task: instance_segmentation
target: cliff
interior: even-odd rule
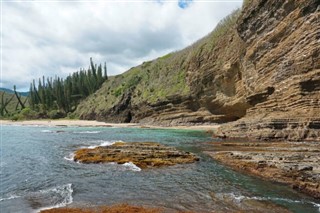
[[[284,139],[293,141],[306,140],[320,140],[320,42],[320,7],[318,1],[307,0],[309,1],[262,1],[256,2],[245,10],[239,19],[237,29],[238,34],[245,43],[246,50],[240,61],[242,68],[242,81],[245,92],[245,99],[250,106],[246,111],[246,115],[236,122],[226,125],[221,129],[220,134],[232,137],[245,137],[263,140],[280,140]]]
[[[222,21],[212,33],[185,49],[162,57],[133,68],[121,75],[110,78],[98,91],[80,104],[76,112],[82,119],[94,119],[112,122],[129,122],[152,123],[164,125],[207,123],[225,123],[216,134],[222,137],[245,137],[262,140],[320,140],[320,50],[319,46],[320,36],[320,6],[317,0],[300,1],[296,0],[279,1],[273,0],[267,1],[253,0],[245,4],[240,13],[238,10]]]

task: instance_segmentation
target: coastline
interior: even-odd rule
[[[50,127],[63,126],[69,126],[76,127],[74,126],[85,127],[106,127],[129,128],[145,128],[168,129],[173,129],[196,130],[211,131],[215,130],[221,126],[217,124],[207,125],[200,125],[190,126],[186,125],[176,126],[164,126],[150,125],[146,125],[138,123],[108,123],[100,121],[90,120],[73,120],[63,119],[53,120],[45,119],[47,120],[42,120],[38,119],[40,120],[30,120],[18,121],[4,120],[0,120],[0,125],[11,125],[34,126],[46,126]]]

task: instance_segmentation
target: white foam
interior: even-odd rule
[[[66,155],[64,158],[65,160],[70,161],[74,161],[74,158],[75,154],[74,153],[70,153],[68,157]]]
[[[37,211],[39,212],[43,210],[47,210],[50,209],[63,207],[67,205],[72,203],[73,201],[72,192],[73,194],[72,184],[70,183],[68,184],[67,184],[59,186],[45,190],[40,190],[40,193],[48,194],[55,193],[59,194],[59,195],[64,198],[58,203],[52,206],[42,208]]]
[[[248,197],[241,195],[237,195],[233,193],[218,193],[217,195],[223,198],[228,197],[232,198],[233,199],[238,203],[239,203],[243,200],[245,199],[249,199]]]
[[[290,203],[307,203],[312,205],[318,208],[318,212],[320,213],[320,203],[311,202],[309,201],[299,200],[295,200],[286,198],[272,197],[263,197],[255,196],[251,197],[249,196],[237,195],[233,193],[219,193],[219,195],[223,197],[226,196],[233,198],[235,200],[240,203],[241,201],[246,199],[247,200],[252,199],[250,200],[268,201],[280,201]]]
[[[285,198],[271,197],[259,197],[253,196],[255,197],[247,197],[247,199],[262,200],[266,200],[281,201],[291,203],[302,203],[303,201],[298,200],[294,200]]]
[[[311,202],[314,206],[318,208],[318,212],[320,212],[320,203]]]
[[[133,171],[141,171],[141,168],[140,168],[133,163],[131,162],[127,162],[129,163],[125,163],[122,165]]]
[[[92,145],[87,147],[83,147],[83,148],[87,148],[92,149],[96,148],[100,146],[110,146],[117,142],[123,142],[121,141],[98,141],[101,143],[98,145]]]
[[[0,198],[0,203],[2,201],[9,200],[17,198],[21,197],[20,196],[12,195],[11,196],[4,198]]]
[[[41,130],[42,133],[52,133],[54,131],[48,130]]]
[[[291,203],[303,203],[303,201],[298,200],[294,200],[285,198],[273,197],[267,197],[251,196],[253,197],[241,195],[237,195],[233,193],[220,193],[219,195],[223,197],[225,196],[230,197],[234,199],[239,202],[240,202],[245,199],[257,200],[264,201],[272,200],[273,201],[281,201]]]
[[[82,131],[80,132],[76,132],[74,133],[85,134],[97,134],[101,132],[102,131]]]

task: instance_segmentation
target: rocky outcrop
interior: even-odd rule
[[[295,141],[306,140],[315,141],[320,140],[319,118],[320,112],[320,50],[319,46],[320,24],[320,8],[317,1],[259,1],[244,12],[239,20],[237,30],[239,35],[246,43],[246,52],[242,59],[244,82],[247,94],[245,98],[251,107],[246,110],[246,115],[238,121],[232,124],[225,125],[218,134],[233,137],[245,137],[263,140],[286,140]]]
[[[97,147],[93,149],[87,148],[80,149],[75,152],[74,160],[78,162],[85,163],[98,163],[115,162],[119,164],[129,163],[130,162],[143,169],[143,168],[158,167],[175,165],[176,164],[191,163],[199,160],[199,158],[192,153],[180,151],[172,147],[169,147],[158,143],[150,142],[117,142],[109,146]]]
[[[217,203],[217,206],[222,206],[220,210],[214,210],[215,213],[222,213],[226,212],[235,213],[243,212],[260,213],[289,213],[290,211],[279,205],[264,201],[243,199],[240,203],[239,201],[226,196],[217,196],[212,193],[211,197],[212,197],[214,202]],[[103,206],[93,207],[89,208],[88,206],[80,207],[68,207],[56,208],[45,210],[43,210],[39,213],[168,213],[166,212],[175,213],[186,213],[186,211],[180,211],[176,209],[171,209],[160,207],[151,207],[135,206],[127,204],[116,204],[111,206]],[[194,212],[188,211],[188,213],[192,213]]]
[[[224,137],[247,137],[259,140],[290,140],[295,141],[304,140],[319,141],[320,99],[320,50],[319,46],[320,34],[320,6],[317,0],[300,1],[300,0],[271,1],[253,0],[242,8],[241,14],[236,12],[227,18],[210,34],[186,49],[160,58],[151,62],[146,62],[119,77],[112,78],[94,95],[80,105],[76,112],[84,119],[95,119],[113,122],[128,122],[155,123],[159,125],[166,125],[216,123],[234,122],[222,126],[217,135]],[[122,96],[116,96],[117,92],[124,90]],[[138,77],[136,82],[132,76]]]
[[[53,208],[45,210],[41,210],[40,213],[162,213],[163,211],[159,208],[153,208],[140,206],[136,206],[127,204],[114,204],[116,205],[108,206],[107,205],[103,206],[93,207],[89,208],[88,206],[75,208],[69,207],[71,208],[65,207],[57,208]]]
[[[315,142],[294,142],[296,143],[271,142],[265,143],[261,142],[257,143],[251,142],[223,142],[212,144],[214,151],[206,152],[215,159],[237,170],[257,176],[265,179],[290,185],[295,189],[318,199],[320,198],[320,158],[319,156],[320,144]]]

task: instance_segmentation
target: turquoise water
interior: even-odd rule
[[[240,205],[242,199],[264,200],[279,204],[294,212],[319,212],[320,202],[296,192],[287,187],[267,182],[235,172],[219,164],[201,152],[207,146],[205,142],[213,141],[210,135],[199,131],[127,128],[60,127],[28,126],[1,126],[0,195],[0,212],[36,212],[40,209],[66,205],[77,206],[85,206],[120,203],[127,203],[140,205],[155,206],[170,210],[185,210],[197,212],[210,212],[214,210],[224,210],[225,207],[213,200],[211,195],[230,199]],[[192,152],[200,156],[200,162],[157,169],[140,170],[133,165],[102,164],[90,165],[80,164],[72,161],[72,153],[79,148],[91,146],[104,145],[120,140],[129,142],[140,141],[153,141],[176,147],[179,149]]]

